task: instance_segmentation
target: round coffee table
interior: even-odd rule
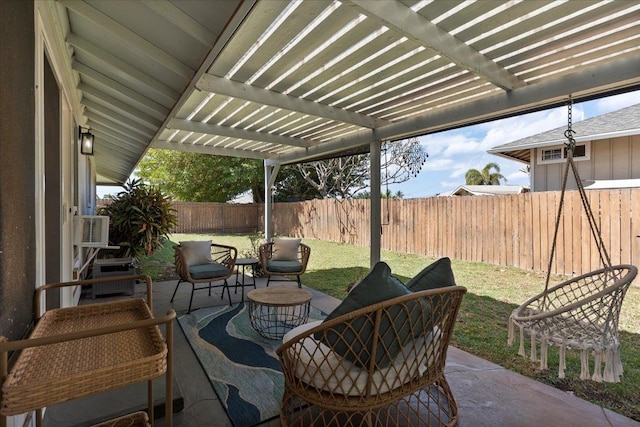
[[[308,321],[312,295],[309,291],[297,288],[279,287],[254,289],[247,293],[250,320],[253,328],[262,336],[268,339],[279,340],[290,330]]]

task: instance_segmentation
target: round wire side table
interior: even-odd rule
[[[290,330],[308,321],[312,295],[309,291],[297,288],[278,287],[254,289],[247,293],[250,320],[253,327],[262,337],[273,340],[280,340]]]

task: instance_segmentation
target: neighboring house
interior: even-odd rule
[[[501,185],[461,185],[453,191],[441,194],[440,196],[474,196],[495,195],[518,194],[530,192],[528,188],[523,186]]]
[[[640,186],[640,152],[640,104],[574,123],[571,128],[575,131],[574,137],[577,143],[574,158],[580,177],[585,186],[598,182],[598,188],[624,188]],[[487,152],[530,165],[530,179],[531,191],[552,191],[561,189],[563,168],[566,163],[565,138],[565,126],[492,148]],[[568,190],[577,188],[573,176],[569,173]]]
[[[251,190],[245,192],[238,195],[231,200],[230,200],[226,203],[235,204],[247,204],[254,203],[253,194]]]

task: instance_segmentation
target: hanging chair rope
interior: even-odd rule
[[[589,202],[581,179],[573,158],[576,146],[576,142],[573,136],[575,132],[572,128],[572,98],[570,94],[567,105],[568,111],[568,123],[564,135],[567,139],[565,146],[567,159],[564,170],[558,210],[556,218],[553,238],[545,282],[544,294],[548,293],[549,286],[555,252],[557,245],[557,239],[561,221],[565,195],[568,181],[569,170],[571,170],[575,179],[577,188],[588,220],[592,236],[596,244],[601,262],[605,268],[611,268],[611,261]]]
[[[566,350],[575,349],[581,352],[581,370],[580,379],[590,379],[597,381],[619,382],[623,372],[620,356],[620,342],[618,332],[618,321],[625,293],[637,274],[637,268],[630,265],[612,265],[573,158],[576,144],[572,127],[572,100],[569,96],[568,107],[568,124],[565,134],[566,166],[564,170],[559,203],[544,290],[515,309],[509,320],[508,344],[512,345],[516,338],[516,328],[519,328],[520,344],[518,354],[525,356],[525,336],[531,340],[530,357],[532,361],[538,360],[537,344],[540,344],[540,369],[547,369],[547,353],[550,346],[559,347],[558,376],[564,379]],[[550,279],[557,243],[568,179],[569,169],[573,173],[583,206],[604,268],[575,277],[549,288]],[[594,365],[593,376],[589,374],[589,352],[594,354]]]

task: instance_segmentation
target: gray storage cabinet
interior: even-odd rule
[[[136,269],[133,258],[112,258],[108,259],[96,259],[93,264],[93,278],[98,278],[122,276],[132,275],[136,275]],[[103,295],[121,293],[125,293],[129,295],[133,295],[135,290],[135,280],[124,280],[92,285],[92,297],[94,298],[98,295]]]

